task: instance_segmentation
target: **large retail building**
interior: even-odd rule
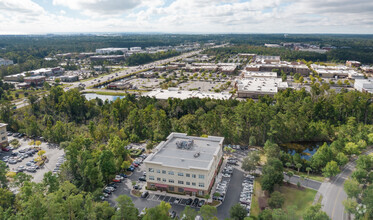
[[[153,153],[148,156],[144,162],[147,172],[147,188],[175,193],[203,196],[209,193],[214,183],[218,169],[222,161],[223,151],[223,144],[224,138],[212,136],[206,137],[198,137],[188,136],[182,133],[171,133],[167,138],[167,140],[162,142],[155,148]]]

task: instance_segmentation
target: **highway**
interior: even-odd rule
[[[349,178],[355,168],[356,164],[355,159],[346,165],[340,174],[333,178],[332,182],[323,182],[319,190],[319,191],[323,196],[322,204],[323,208],[322,208],[329,216],[333,220],[345,220],[349,219],[348,215],[345,211],[342,202],[348,198],[343,188],[345,180]],[[373,152],[373,149],[369,149],[363,154],[369,154]]]
[[[92,79],[81,82],[81,81],[76,82],[72,83],[68,83],[66,84],[70,86],[64,88],[65,92],[66,91],[70,89],[76,88],[82,85],[86,88],[93,86],[98,83],[101,83],[109,80],[116,79],[134,72],[141,71],[148,69],[154,68],[156,66],[162,65],[167,63],[176,61],[177,60],[186,58],[197,54],[201,52],[201,50],[197,50],[199,51],[194,51],[182,54],[178,56],[169,58],[167,59],[155,61],[154,62],[142,65],[130,67],[128,69],[118,72],[112,73],[107,75]]]

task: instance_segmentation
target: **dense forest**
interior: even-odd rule
[[[255,102],[250,99],[246,101],[199,99],[195,98],[183,100],[176,99],[158,100],[152,98],[129,95],[110,103],[99,99],[87,101],[76,88],[65,93],[62,88],[57,86],[49,88],[50,94],[38,100],[35,96],[28,96],[30,105],[24,109],[13,110],[9,104],[4,104],[0,110],[0,120],[9,124],[8,128],[13,131],[24,132],[28,135],[44,136],[48,141],[59,144],[65,150],[67,162],[62,166],[59,178],[49,173],[44,178],[43,184],[30,183],[28,178],[20,175],[16,181],[21,187],[20,193],[15,196],[3,186],[1,196],[0,217],[7,219],[40,219],[52,216],[63,219],[69,218],[88,219],[121,219],[122,208],[132,215],[127,219],[136,219],[138,212],[128,197],[121,197],[119,204],[120,210],[116,211],[105,202],[100,202],[99,198],[103,186],[110,181],[115,174],[126,169],[130,164],[129,152],[124,147],[131,142],[147,141],[147,148],[151,149],[155,144],[165,139],[171,131],[182,132],[197,136],[208,135],[225,136],[225,143],[238,143],[244,145],[263,145],[267,155],[274,159],[266,165],[262,182],[263,188],[270,191],[274,184],[272,176],[278,172],[272,172],[274,166],[299,163],[301,168],[311,167],[314,173],[329,173],[329,167],[336,163],[346,163],[347,157],[358,153],[373,141],[373,112],[372,95],[353,91],[343,91],[338,94],[331,90],[313,86],[311,93],[289,89],[278,93],[274,98],[264,97]],[[333,142],[330,146],[325,144],[319,149],[311,161],[300,160],[299,155],[292,156],[284,152],[279,155],[277,143],[297,142],[295,141],[324,141]],[[161,204],[148,213],[168,213],[166,204]],[[5,167],[0,174],[2,186],[7,184]]]

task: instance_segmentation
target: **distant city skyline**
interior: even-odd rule
[[[338,0],[238,0],[94,0],[0,0],[0,34],[34,34],[57,33],[114,32],[150,32],[173,33],[308,33],[373,34],[373,0],[358,0],[354,1]]]

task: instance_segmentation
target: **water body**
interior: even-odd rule
[[[289,153],[292,155],[294,155],[296,153],[300,154],[301,158],[303,159],[310,160],[311,158],[316,152],[320,146],[324,144],[324,142],[300,142],[296,143],[292,143],[282,144],[280,146],[284,151]]]
[[[103,101],[104,101],[108,100],[109,102],[114,101],[117,99],[121,99],[125,97],[126,96],[122,96],[106,95],[100,95],[93,93],[86,93],[84,94],[83,94],[87,100],[90,100],[98,98],[102,100]]]

